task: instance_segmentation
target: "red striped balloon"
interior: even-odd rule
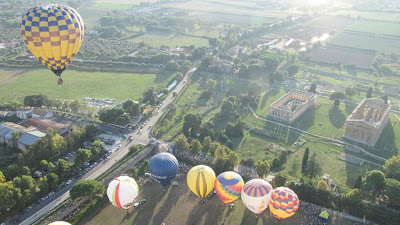
[[[131,207],[133,205],[135,200],[138,195],[139,191],[139,188],[136,182],[133,178],[126,176],[121,176],[117,178],[116,178],[109,183],[107,190],[107,195],[111,203],[119,208],[123,209],[127,209]]]
[[[273,190],[270,201],[269,206],[271,212],[276,219],[282,219],[287,218],[294,215],[298,209],[300,204],[300,202],[296,193],[292,190],[288,188],[284,187],[278,187]]]

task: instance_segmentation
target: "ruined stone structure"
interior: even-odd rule
[[[285,122],[292,123],[307,110],[312,107],[316,104],[317,95],[313,93],[303,91],[294,89],[293,88],[290,92],[273,103],[269,107],[269,112],[268,116]]]
[[[346,128],[345,133],[343,137],[347,139],[361,143],[370,146],[374,146],[378,140],[384,128],[389,121],[389,115],[392,105],[390,104],[385,104],[385,102],[379,99],[373,99],[367,98],[362,101],[354,110],[349,116],[346,121]]]

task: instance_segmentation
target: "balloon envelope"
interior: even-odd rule
[[[130,208],[138,195],[139,191],[139,188],[136,182],[133,178],[126,176],[121,176],[117,178],[116,178],[109,183],[107,190],[107,195],[111,203],[116,206],[122,209],[126,209]]]
[[[179,166],[178,161],[175,156],[169,153],[159,153],[151,157],[149,164],[149,170],[153,177],[159,181],[164,187],[168,185],[172,179],[176,176]]]
[[[190,190],[199,197],[202,198],[206,197],[209,193],[213,190],[216,177],[215,172],[209,166],[203,165],[198,165],[190,169],[187,175],[187,183]]]
[[[260,179],[253,179],[249,181],[243,186],[243,188],[241,194],[241,198],[245,206],[251,211],[256,214],[260,214],[261,213],[268,207],[272,192],[273,189],[270,183],[264,180]]]
[[[292,190],[288,188],[284,187],[278,187],[273,190],[270,201],[269,206],[271,212],[276,219],[282,219],[287,218],[295,214],[299,207],[300,202],[296,193]]]
[[[227,204],[228,204],[233,202],[240,197],[242,189],[244,185],[244,182],[241,176],[235,172],[229,171],[221,173],[216,179],[215,182],[215,190],[218,195],[223,202]]]
[[[43,7],[37,7],[29,9],[22,17],[22,21],[20,25],[20,30],[23,40],[30,51],[41,63],[51,70],[58,76],[66,69],[78,52],[83,40],[84,30],[83,20],[77,11],[68,6],[54,5]]]
[[[70,223],[62,221],[55,221],[57,222],[53,222],[47,225],[72,225]]]

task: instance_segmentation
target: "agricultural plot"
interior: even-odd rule
[[[374,58],[376,54],[371,52],[356,50],[343,48],[339,48],[334,46],[329,46],[329,45],[325,47],[311,48],[310,58],[311,60],[321,62],[336,63],[340,63],[343,65],[349,65],[354,64],[360,68],[370,68],[372,64]]]
[[[343,32],[334,37],[333,39],[328,42],[329,44],[352,48],[370,50],[380,51],[387,52],[395,52],[400,50],[400,38],[391,38],[372,35],[361,34],[357,33]]]
[[[94,0],[95,3],[112,4],[139,4],[144,1],[142,0]],[[157,0],[146,0],[146,2],[157,2]]]
[[[340,11],[335,11],[331,12],[335,15],[339,15],[354,18],[364,18],[372,20],[380,21],[397,22],[398,22],[399,17],[399,13],[395,13],[375,12],[362,11],[352,10],[338,10]]]
[[[126,39],[126,41],[131,41],[137,43],[144,42],[153,46],[154,47],[160,47],[161,45],[165,45],[174,48],[178,46],[189,46],[193,45],[197,47],[204,46],[208,46],[208,38],[202,37],[188,36],[174,33],[170,34],[171,33],[153,32],[149,32],[142,35],[134,37],[135,38]]]
[[[364,33],[370,33],[383,35],[392,36],[400,36],[400,25],[399,23],[395,23],[376,21],[358,21],[346,29],[346,30]]]
[[[234,24],[240,26],[255,26],[260,25],[265,22],[272,22],[276,19],[273,18],[254,15],[241,15],[228,13],[216,12],[198,12],[194,17],[198,18],[201,20],[207,21],[212,23],[223,24]]]
[[[12,83],[21,77],[23,77],[23,75],[31,71],[32,70],[24,69],[13,69],[1,68],[0,71],[0,88],[2,88]]]
[[[216,195],[211,200],[206,199],[204,204],[200,204],[200,199],[189,190],[184,179],[178,179],[179,186],[170,186],[166,192],[162,191],[162,186],[159,184],[152,184],[140,185],[140,193],[137,199],[146,199],[146,203],[138,208],[129,209],[129,213],[114,206],[109,203],[96,211],[80,224],[96,225],[99,224],[118,224],[122,225],[135,224],[199,224],[197,225],[206,224],[231,224],[229,225],[244,224],[271,225],[275,224],[275,220],[268,209],[264,212],[256,219],[255,215],[244,206],[241,200],[236,201],[233,209],[229,209]],[[279,224],[284,225],[301,224],[305,222],[302,210],[298,210],[294,216],[279,221]],[[332,215],[331,222],[337,224],[351,225],[355,223],[345,219],[340,215]],[[304,207],[301,203],[299,207]]]
[[[345,29],[350,25],[354,23],[355,20],[351,18],[340,16],[331,16],[323,15],[314,18],[308,21],[300,23],[297,23],[294,25],[286,28],[281,31],[277,31],[278,34],[287,35],[291,36],[292,38],[301,39],[307,41],[311,41],[315,37],[320,37],[324,34],[328,34],[332,32],[339,32]]]
[[[57,79],[51,71],[42,69],[44,70],[35,70],[27,74],[15,81],[0,89],[0,102],[8,101],[14,99],[22,100],[25,96],[39,93],[47,95],[49,98],[66,99],[76,99],[80,100],[85,97],[106,98],[116,99],[116,102],[129,98],[136,100],[141,98],[144,91],[150,87],[167,87],[170,74],[140,74],[118,73],[84,72],[73,70],[68,70],[63,73],[64,85],[57,85]]]
[[[97,3],[92,6],[94,8],[115,9],[116,10],[124,10],[129,9],[133,7],[133,5],[127,4],[123,4],[107,3]]]

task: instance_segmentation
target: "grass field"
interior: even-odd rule
[[[127,41],[131,41],[136,43],[143,42],[144,42],[151,45],[155,47],[160,47],[161,45],[165,45],[170,47],[183,46],[189,46],[193,45],[197,47],[202,46],[208,46],[208,40],[207,38],[199,37],[187,36],[174,33],[172,34],[165,33],[159,32],[150,32],[134,38],[128,39],[127,40]]]
[[[383,37],[372,35],[367,35],[356,33],[342,32],[329,41],[327,42],[330,44],[347,47],[361,49],[380,51],[387,52],[395,52],[400,50],[400,39]]]
[[[19,69],[5,68],[1,68],[0,71],[0,88],[2,88],[12,83],[16,80],[23,76],[25,74],[31,71],[30,69]]]
[[[349,65],[354,64],[358,67],[363,68],[370,68],[372,64],[375,54],[373,53],[368,53],[364,51],[353,50],[351,49],[339,48],[332,46],[327,46],[325,47],[320,47],[311,49],[310,59],[318,62],[339,63],[343,65]]]
[[[93,1],[97,3],[110,4],[141,4],[139,3],[144,1],[142,0],[95,0]],[[157,2],[157,0],[146,0],[146,2]]]
[[[269,105],[276,101],[277,100],[281,97],[285,95],[286,93],[285,91],[281,89],[279,90],[275,89],[271,89],[271,90],[263,94],[260,98],[259,104],[257,110],[255,111],[257,115],[265,117],[267,117],[269,108]]]
[[[127,4],[123,4],[107,3],[97,3],[92,6],[94,8],[115,9],[118,10],[124,10],[129,9],[133,7],[133,5]]]
[[[400,36],[400,24],[398,23],[394,23],[378,21],[358,21],[346,29],[347,30],[359,32],[371,33],[384,35],[395,36]]]
[[[268,209],[261,214],[257,220],[254,214],[245,207],[240,199],[236,201],[234,209],[230,209],[219,200],[218,196],[214,196],[211,200],[206,200],[204,204],[200,204],[200,199],[188,190],[185,180],[178,180],[180,186],[175,186],[169,187],[167,191],[163,193],[161,184],[148,184],[140,187],[140,192],[138,200],[145,198],[148,201],[137,209],[130,209],[129,213],[114,206],[109,203],[104,207],[100,209],[80,224],[94,225],[103,224],[118,224],[122,225],[135,224],[153,224],[158,225],[162,224],[189,225],[198,225],[202,224],[206,225],[229,224],[234,225],[238,224],[245,225],[253,224],[262,225],[271,225],[275,224],[275,220]],[[289,218],[279,221],[278,224],[283,225],[304,224],[304,214],[299,210],[295,215]],[[338,215],[332,215],[330,224],[340,224],[349,225],[355,223],[342,218]]]
[[[0,103],[14,99],[22,100],[25,96],[39,93],[44,94],[51,98],[64,99],[76,99],[81,100],[85,97],[106,98],[116,99],[116,102],[129,98],[136,100],[141,98],[144,91],[150,87],[166,87],[171,74],[140,74],[118,73],[84,72],[73,70],[68,70],[63,73],[64,85],[57,85],[57,79],[51,71],[42,69],[44,70],[35,70],[26,74],[15,81],[0,89]]]
[[[398,22],[399,16],[397,13],[374,12],[362,11],[352,10],[350,9],[351,10],[347,10],[331,11],[335,14],[333,15],[339,15],[348,16],[354,18],[363,18],[368,19],[381,21]]]

